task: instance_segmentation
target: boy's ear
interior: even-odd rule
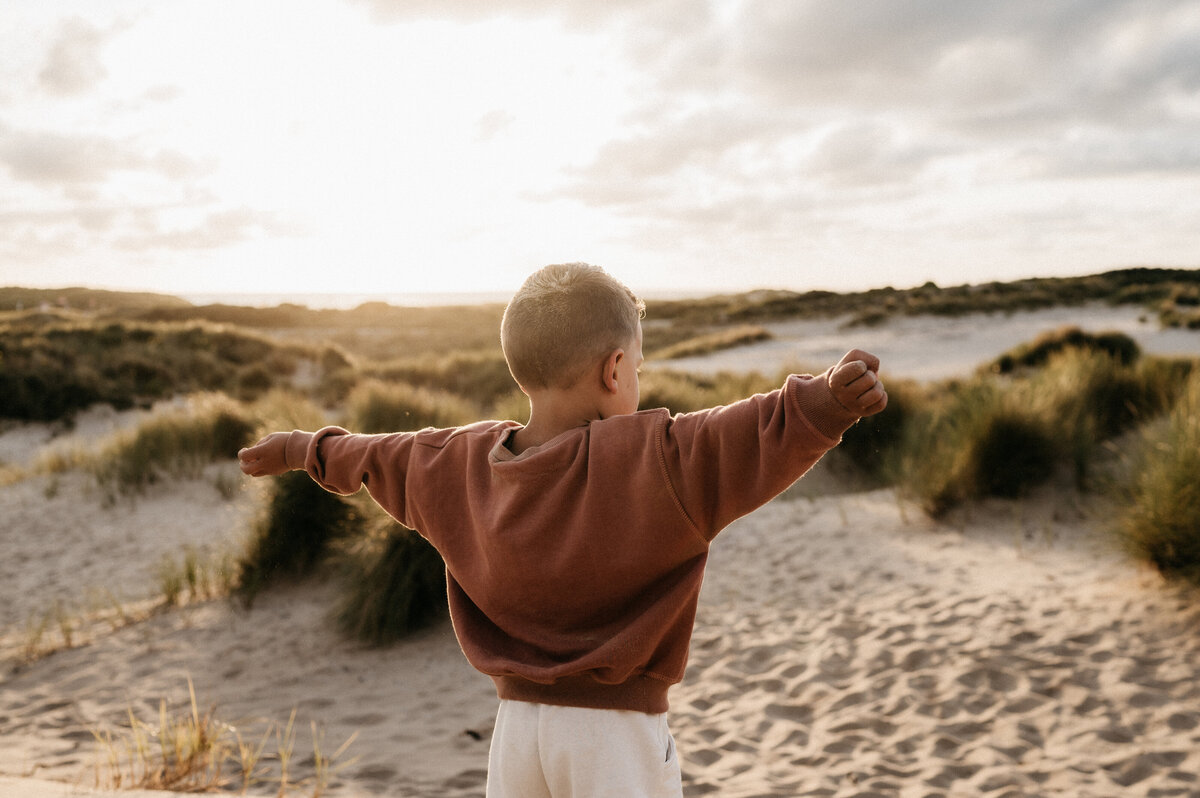
[[[625,355],[624,350],[619,348],[610,353],[605,359],[602,365],[601,376],[602,385],[605,390],[611,393],[616,393],[618,389],[618,376],[617,367]]]

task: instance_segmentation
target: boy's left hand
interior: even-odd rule
[[[847,410],[861,417],[875,414],[883,410],[887,404],[887,393],[878,377],[880,362],[876,356],[862,350],[854,349],[847,353],[829,373],[828,384],[836,400]]]
[[[279,475],[291,470],[287,463],[286,450],[290,437],[289,432],[276,432],[267,436],[248,448],[241,449],[238,453],[239,464],[243,472],[251,477]]]

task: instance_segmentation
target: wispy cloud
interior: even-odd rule
[[[39,85],[47,91],[59,95],[73,95],[89,91],[107,75],[100,56],[101,49],[110,35],[94,25],[78,17],[74,17],[60,23],[56,37],[50,47],[38,76]]]
[[[178,151],[166,149],[148,153],[140,145],[106,136],[89,134],[66,134],[42,130],[11,130],[0,127],[0,161],[15,179],[46,185],[103,183],[119,172],[143,172],[174,180],[188,179],[205,173],[208,168],[198,160]]]

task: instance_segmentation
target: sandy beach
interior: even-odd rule
[[[683,760],[685,795],[729,798],[1023,796],[1200,796],[1200,591],[1167,583],[1117,549],[1108,533],[1115,508],[1105,499],[1053,485],[1020,502],[985,501],[935,523],[890,490],[855,492],[823,463],[791,491],[723,531],[713,547],[685,682],[671,692],[671,723]],[[161,701],[183,710],[191,680],[202,708],[251,735],[295,717],[298,779],[312,774],[313,726],[326,753],[355,736],[325,794],[338,797],[482,796],[496,700],[491,682],[466,665],[447,623],[385,649],[346,640],[329,621],[333,584],[310,582],[265,593],[249,610],[225,600],[194,603],[123,625],[99,622],[79,631],[73,647],[14,668],[32,620],[59,602],[98,611],[113,599],[135,609],[154,593],[154,563],[186,546],[234,545],[257,509],[260,487],[246,480],[230,499],[214,486],[233,465],[222,463],[199,479],[154,486],[137,501],[107,505],[84,475],[32,476],[0,487],[4,554],[0,568],[0,798],[57,798],[104,795],[104,752],[94,733],[128,725],[128,713],[153,721]],[[1046,313],[968,320],[910,320],[928,331],[891,326],[837,332],[835,340],[796,342],[787,352],[722,353],[705,362],[715,370],[724,362],[831,362],[853,342],[876,350],[896,374],[921,379],[963,374],[1008,347],[1067,322],[1103,330],[1120,326],[1089,308],[1063,320]],[[0,431],[0,461],[26,465],[46,446],[90,445],[126,420],[97,410],[70,432],[37,425]],[[1145,332],[1146,351],[1174,345],[1200,353],[1200,334],[1160,340]],[[249,794],[274,795],[279,782],[252,787]],[[311,781],[288,794],[313,795]],[[164,793],[118,792],[141,798]]]
[[[1200,351],[1200,333],[1194,330],[1161,328],[1156,318],[1137,306],[1094,303],[1078,307],[1063,306],[1009,313],[971,314],[955,317],[933,316],[901,316],[875,326],[850,325],[850,317],[772,322],[761,324],[773,337],[759,343],[702,356],[671,360],[670,368],[709,374],[721,371],[775,373],[782,367],[820,371],[851,348],[864,348],[880,357],[887,377],[927,381],[963,376],[1014,346],[1063,327],[1077,326],[1093,332],[1112,331],[1128,334],[1147,353],[1163,355],[1193,355]]]

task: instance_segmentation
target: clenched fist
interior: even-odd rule
[[[878,376],[880,361],[876,356],[859,349],[853,349],[845,355],[829,373],[828,383],[835,399],[847,410],[861,417],[875,414],[883,410],[887,404],[887,393]]]

